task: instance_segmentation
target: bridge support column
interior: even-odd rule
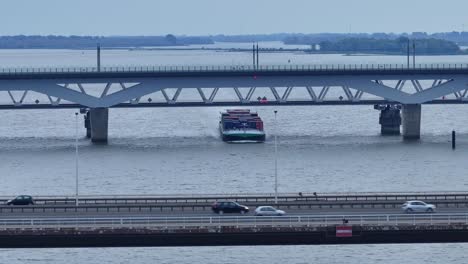
[[[381,111],[379,118],[379,123],[381,126],[381,135],[400,135],[400,128],[401,122],[400,107],[396,105],[388,105],[378,108],[374,107],[377,109]]]
[[[420,138],[421,116],[421,105],[419,104],[405,104],[407,105],[403,105],[402,109],[403,137],[405,139],[418,139]]]
[[[91,131],[90,116],[90,112],[88,111],[86,111],[84,115],[84,126],[86,130],[86,136],[87,138],[91,138]]]
[[[90,129],[92,142],[100,143],[104,143],[107,142],[108,136],[108,108],[94,108],[89,110]]]

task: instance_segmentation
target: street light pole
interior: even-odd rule
[[[279,203],[278,202],[278,170],[277,150],[277,110],[274,110],[275,117],[274,128],[275,129],[274,136],[275,154],[275,204]]]
[[[76,112],[75,115],[75,205],[78,206],[79,202],[78,193],[79,195],[78,182],[79,184],[78,177],[78,112]]]
[[[407,67],[409,70],[410,66],[410,40],[408,37],[407,48]]]

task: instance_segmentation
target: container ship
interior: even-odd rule
[[[263,122],[257,113],[252,112],[248,109],[231,109],[221,113],[221,119],[219,123],[219,127],[223,142],[265,142],[265,134],[263,126]]]

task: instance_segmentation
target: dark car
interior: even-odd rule
[[[13,199],[7,201],[6,204],[9,205],[33,205],[34,203],[34,201],[32,197],[28,195],[20,195]]]
[[[216,202],[212,205],[212,209],[214,213],[217,213],[221,215],[225,213],[239,213],[244,214],[249,212],[249,208],[247,206],[241,205],[236,202],[226,201],[227,202],[222,201],[224,202]]]

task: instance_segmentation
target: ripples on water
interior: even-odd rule
[[[468,129],[464,106],[455,105],[451,106],[423,106],[422,140],[418,142],[403,142],[401,137],[383,137],[379,136],[378,113],[369,106],[315,107],[282,107],[278,116],[279,162],[279,191],[284,192],[427,191],[462,190],[468,189],[464,165],[468,144]],[[273,108],[262,107],[256,109],[264,120],[268,136],[265,144],[226,144],[220,140],[217,129],[218,115],[222,108],[133,109],[110,109],[109,145],[92,145],[84,136],[84,129],[80,118],[80,190],[86,194],[143,194],[194,193],[233,193],[272,192],[274,180]],[[58,110],[54,111],[3,111],[4,122],[0,128],[1,162],[0,173],[11,176],[4,178],[0,190],[5,196],[19,193],[40,194],[72,194],[74,190],[74,110]],[[458,131],[457,150],[453,152],[450,147],[450,133],[453,128]]]
[[[247,247],[243,246],[235,247],[194,247],[172,248],[94,248],[72,249],[0,249],[0,263],[17,264],[53,264],[60,263],[79,264],[83,263],[92,264],[120,263],[143,264],[153,263],[168,264],[191,264],[196,263],[213,264],[226,263],[239,264],[243,263],[300,264],[373,264],[377,263],[394,264],[418,264],[422,263],[431,264],[447,263],[456,264],[462,264],[466,263],[465,253],[468,248],[468,244],[389,244],[387,245],[345,245],[303,246],[265,246]]]

